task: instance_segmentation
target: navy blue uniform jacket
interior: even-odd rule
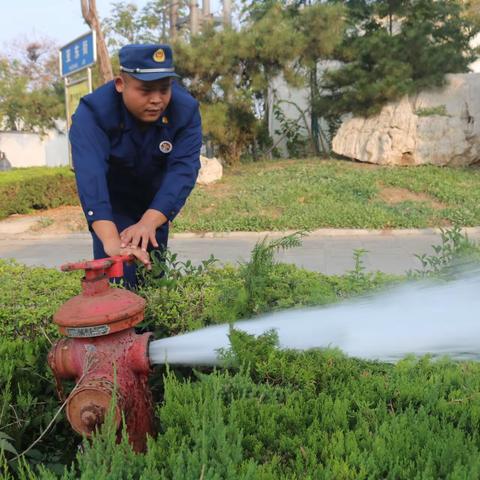
[[[190,94],[175,82],[172,86],[172,96],[167,108],[160,118],[145,131],[141,130],[134,118],[125,107],[121,95],[115,89],[113,81],[104,85],[82,99],[73,117],[70,139],[80,201],[90,228],[92,222],[99,220],[113,220],[120,230],[131,224],[138,222],[145,211],[150,208],[160,211],[171,221],[179,212],[195,184],[200,164],[199,157],[202,140],[201,125],[198,103]],[[170,153],[163,153],[158,146],[167,140],[172,146]],[[168,236],[168,225],[164,226]]]

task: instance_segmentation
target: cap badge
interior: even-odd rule
[[[168,141],[162,141],[159,146],[159,148],[161,152],[166,154],[171,152],[173,147],[171,143]]]
[[[165,60],[165,53],[163,49],[159,49],[155,51],[153,55],[153,60],[158,63],[166,61]]]

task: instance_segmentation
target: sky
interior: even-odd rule
[[[67,43],[90,30],[84,22],[81,13],[80,0],[0,0],[1,7],[0,24],[0,50],[4,45],[26,37],[36,39],[47,37],[54,40],[61,46]],[[97,0],[97,9],[101,18],[109,15],[112,3],[117,3],[121,0]],[[128,3],[133,3],[142,8],[149,0],[128,0]],[[221,1],[211,1],[212,9],[216,12]],[[201,0],[197,3],[201,6]]]

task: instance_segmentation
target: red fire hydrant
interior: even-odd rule
[[[67,417],[75,432],[89,436],[103,423],[109,409],[114,401],[114,418],[117,428],[117,434],[121,435],[122,415],[125,421],[130,442],[136,451],[144,451],[146,447],[146,435],[154,435],[151,393],[147,381],[151,369],[148,356],[148,346],[152,333],[136,334],[133,327],[144,319],[145,300],[127,290],[109,287],[109,277],[123,277],[123,262],[133,260],[131,256],[118,256],[103,259],[65,265],[60,268],[64,271],[85,269],[85,276],[82,280],[82,293],[66,302],[54,316],[54,321],[59,327],[60,332],[68,337],[57,341],[49,353],[48,362],[56,378],[60,399],[63,395],[61,380],[75,380],[76,385],[67,399],[66,408]]]

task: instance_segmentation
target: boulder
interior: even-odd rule
[[[429,164],[458,166],[469,165],[480,161],[480,73],[448,74],[445,87],[421,92],[415,95],[406,96],[397,102],[388,104],[377,115],[367,118],[351,117],[344,121],[333,139],[332,148],[335,153],[360,161],[386,165],[414,165]]]
[[[201,166],[197,180],[197,183],[201,185],[207,185],[213,183],[218,180],[222,178],[223,172],[223,167],[219,160],[215,158],[208,158],[200,155]]]

